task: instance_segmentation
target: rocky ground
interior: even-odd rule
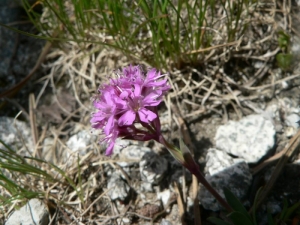
[[[193,198],[195,190],[191,175],[172,158],[161,145],[154,142],[144,143],[119,139],[112,157],[104,157],[105,146],[98,145],[98,133],[92,130],[89,123],[92,107],[90,99],[100,83],[105,82],[115,69],[138,61],[130,61],[119,52],[102,49],[88,55],[73,43],[65,43],[62,48],[52,47],[39,71],[17,94],[6,97],[6,105],[1,105],[0,132],[0,139],[17,151],[19,155],[42,159],[60,168],[62,172],[47,164],[27,159],[25,161],[48,172],[59,181],[52,182],[46,181],[41,177],[32,177],[28,174],[7,175],[14,178],[16,183],[43,194],[31,200],[17,199],[10,204],[1,206],[0,223],[15,224],[22,220],[24,224],[29,224],[33,217],[27,218],[29,208],[37,224],[79,224],[158,224],[163,225],[194,224],[195,216]],[[222,194],[224,187],[228,187],[248,208],[252,206],[259,188],[263,186],[271,188],[269,194],[259,196],[263,201],[257,217],[260,224],[267,224],[266,211],[270,211],[275,218],[284,209],[284,200],[290,206],[300,202],[299,174],[300,158],[297,145],[299,145],[300,95],[300,78],[298,62],[300,49],[297,33],[297,15],[299,8],[297,2],[293,2],[290,9],[292,20],[285,14],[280,12],[288,5],[279,4],[271,6],[279,10],[277,14],[271,13],[262,6],[253,15],[249,29],[236,46],[213,50],[211,55],[198,67],[187,66],[170,72],[170,83],[173,88],[160,108],[160,112],[164,134],[170,140],[177,144],[182,131],[186,144],[194,150],[195,158],[209,181]],[[0,53],[4,60],[0,62],[1,87],[2,93],[27,76],[37,59],[32,56],[40,54],[43,41],[38,43],[1,28],[0,44],[4,50]],[[202,224],[210,224],[206,221],[209,216],[225,217],[215,199],[200,185],[196,188]],[[278,47],[278,32],[281,28],[291,34],[291,49],[295,61],[287,71],[279,67],[274,56],[282,50]],[[12,195],[0,185],[0,196]],[[33,110],[27,106],[30,93],[35,97],[29,101]],[[19,110],[23,111],[22,115],[13,120]],[[290,221],[300,215],[292,214]],[[1,6],[2,13],[7,12],[5,7]],[[22,209],[12,207],[25,205]],[[296,140],[296,145],[292,144],[291,140]],[[11,10],[20,10],[14,6]],[[182,130],[185,124],[188,130]],[[280,172],[277,178],[275,172]]]

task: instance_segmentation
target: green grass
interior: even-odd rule
[[[75,191],[80,200],[83,201],[82,186],[81,188],[82,183],[80,182],[77,184],[68,176],[66,172],[53,164],[44,161],[37,158],[27,157],[18,154],[17,152],[0,140],[0,143],[4,146],[0,148],[0,186],[1,190],[0,195],[0,211],[4,211],[6,206],[18,203],[17,205],[21,205],[29,199],[36,198],[48,198],[49,194],[43,185],[50,186],[54,184],[60,184]],[[58,173],[63,179],[56,179]],[[55,170],[56,176],[53,175]]]
[[[206,53],[199,53],[189,54],[190,52],[209,47],[218,44],[216,40],[221,36],[223,37],[222,44],[234,41],[240,38],[247,26],[247,23],[245,19],[248,15],[248,7],[254,3],[250,0],[222,1],[215,0],[205,1],[198,0],[194,1],[182,0],[178,1],[166,0],[157,0],[151,1],[145,0],[133,1],[79,0],[45,0],[37,2],[34,6],[29,5],[27,1],[23,0],[24,5],[27,10],[29,16],[36,26],[44,36],[50,36],[54,30],[60,30],[58,40],[72,40],[80,43],[91,42],[114,49],[120,50],[126,55],[135,59],[144,61],[153,66],[167,69],[173,67],[180,68],[184,65],[193,65],[201,63]],[[42,4],[46,12],[43,16],[35,11],[38,4]]]
[[[77,42],[80,47],[89,54],[86,44],[92,43],[100,48],[106,48],[120,51],[137,63],[143,62],[160,69],[167,69],[174,68],[180,69],[190,65],[196,67],[204,63],[204,58],[210,52],[198,51],[215,45],[228,43],[239,39],[247,28],[248,8],[255,3],[250,0],[217,0],[203,1],[197,0],[193,1],[183,0],[149,0],[127,1],[118,0],[114,1],[100,0],[38,0],[34,5],[30,5],[26,0],[22,0],[23,4],[30,19],[39,31],[40,35],[27,34],[40,38],[64,42],[71,41]],[[0,195],[0,211],[6,205],[10,205],[16,201],[21,202],[34,197],[45,197],[46,194],[41,187],[29,185],[26,181],[31,179],[35,182],[44,181],[49,185],[59,182],[65,187],[70,188],[75,191],[80,200],[83,201],[83,192],[80,167],[78,162],[78,183],[76,183],[59,167],[39,159],[31,158],[25,158],[9,147],[2,143],[5,147],[0,150],[0,185],[7,192]],[[51,168],[64,178],[58,181],[50,172]],[[38,10],[40,3],[43,7],[43,14]],[[43,165],[50,170],[41,169]],[[53,37],[54,33],[58,33],[57,37]]]

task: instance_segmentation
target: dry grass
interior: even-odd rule
[[[70,135],[82,130],[90,130],[89,120],[92,109],[90,99],[96,91],[99,84],[108,81],[114,69],[130,64],[142,63],[148,65],[143,60],[128,58],[118,51],[114,50],[91,43],[78,45],[74,42],[62,42],[55,48],[51,49],[43,66],[50,73],[36,81],[44,85],[37,97],[30,96],[31,108],[29,114],[35,147],[34,156],[51,161],[64,172],[65,177],[55,169],[44,163],[35,163],[54,177],[57,181],[50,184],[39,178],[33,178],[29,175],[20,176],[16,181],[44,194],[44,199],[51,211],[51,224],[122,224],[122,218],[132,218],[131,224],[142,224],[149,222],[156,224],[176,202],[174,197],[165,208],[157,209],[142,207],[142,200],[138,197],[129,201],[125,206],[111,200],[107,194],[106,184],[107,180],[105,167],[112,167],[129,177],[116,163],[120,160],[113,156],[110,160],[103,156],[103,150],[96,142],[87,147],[88,154],[79,157],[66,146],[66,141]],[[249,9],[250,16],[245,14],[241,18],[240,23],[248,24],[244,34],[237,40],[226,43],[227,32],[223,12],[215,15],[220,19],[215,25],[204,30],[218,33],[212,47],[195,51],[185,52],[188,54],[203,53],[203,57],[199,61],[197,65],[182,65],[179,70],[174,67],[169,71],[170,75],[169,81],[173,89],[165,100],[165,106],[169,113],[169,121],[176,117],[173,113],[172,104],[176,105],[186,121],[198,120],[203,115],[217,114],[227,120],[229,111],[233,111],[240,117],[259,110],[255,103],[270,99],[284,89],[286,82],[290,88],[295,80],[299,80],[300,72],[295,69],[286,72],[276,68],[275,57],[280,50],[277,41],[278,30],[282,30],[291,35],[297,35],[298,19],[298,15],[289,1],[273,2],[258,2]],[[20,201],[16,201],[12,204],[2,209],[5,213],[0,218],[6,218],[13,208]],[[51,138],[51,145],[47,152],[42,151],[47,138]],[[177,198],[181,215],[185,209],[181,198]],[[102,33],[103,40],[112,40]],[[170,127],[178,128],[177,124],[170,124]],[[97,33],[88,32],[91,38]],[[129,178],[128,184],[135,185]],[[184,195],[190,195],[186,188]],[[142,55],[137,48],[137,55]]]

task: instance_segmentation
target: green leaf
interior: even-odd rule
[[[165,145],[170,153],[180,164],[185,165],[185,161],[182,153],[180,149],[179,149],[175,146],[171,144],[168,143],[166,144]]]
[[[283,208],[279,218],[280,220],[284,220],[283,219],[285,216],[288,209],[288,203],[286,199],[284,199]]]
[[[256,219],[256,213],[257,205],[260,195],[262,191],[263,187],[260,187],[256,193],[252,208],[253,208],[252,213],[252,217],[255,225],[257,224]]]
[[[292,64],[293,56],[292,54],[291,54],[280,53],[276,55],[276,59],[279,67],[283,69],[284,70],[285,70],[289,69]]]
[[[228,203],[233,209],[234,211],[238,212],[243,215],[249,220],[251,221],[251,219],[247,211],[243,205],[239,200],[229,189],[225,188],[224,187],[224,191],[225,197]]]
[[[268,225],[276,225],[276,223],[275,223],[271,213],[269,209],[268,212]]]
[[[284,51],[287,50],[288,46],[289,48],[290,42],[290,36],[284,32],[283,31],[279,31],[278,34],[279,34],[278,39],[278,44],[280,48]]]
[[[240,212],[233,212],[228,215],[228,216],[232,221],[235,225],[252,225],[254,224],[249,217],[249,216],[244,214]]]
[[[216,225],[230,225],[230,223],[214,217],[209,217],[207,220],[212,223]]]
[[[183,142],[182,138],[179,138],[179,144],[180,148],[183,153],[188,152],[189,152],[189,150],[185,143]]]
[[[299,210],[300,204],[300,202],[298,202],[296,203],[290,207],[286,210],[285,214],[282,219],[284,222],[287,222],[288,218],[289,220],[292,213],[294,213],[298,208]]]

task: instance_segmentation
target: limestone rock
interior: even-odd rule
[[[69,148],[73,151],[78,153],[81,155],[85,155],[86,153],[87,147],[93,142],[91,141],[96,141],[94,136],[93,138],[92,136],[89,132],[85,130],[82,130],[75,134],[70,137],[66,144],[67,144],[68,148]]]
[[[249,170],[248,164],[242,159],[232,158],[224,152],[216,149],[208,149],[208,152],[206,158],[207,162],[205,170],[207,175],[205,176],[208,181],[216,190],[222,197],[225,197],[223,191],[225,187],[229,189],[237,198],[241,199],[246,196],[247,191],[251,184],[252,176]],[[204,208],[211,210],[216,211],[220,209],[219,205],[215,198],[201,185],[199,195],[199,199]]]
[[[117,173],[113,173],[108,182],[107,187],[107,188],[111,190],[108,193],[111,199],[111,200],[115,201],[114,200],[126,201],[130,195],[130,187],[127,183],[121,176],[120,174],[116,172]]]
[[[120,157],[119,163],[117,163],[121,166],[127,166],[132,165],[135,163],[139,163],[142,159],[143,156],[147,153],[152,151],[150,148],[142,146],[136,145],[128,145],[120,151],[119,155]]]
[[[216,147],[229,153],[240,158],[242,158],[248,163],[254,163],[258,162],[261,158],[267,154],[270,149],[272,149],[275,143],[274,137],[275,135],[275,129],[271,121],[267,119],[261,115],[251,115],[244,118],[239,121],[230,121],[226,124],[218,128],[215,138],[216,142]]]
[[[31,151],[33,151],[33,146],[31,134],[30,126],[24,122],[18,120],[14,120],[14,118],[4,117],[0,117],[0,139],[7,145],[11,147],[20,151],[21,148],[24,148],[24,143],[26,144],[27,148]],[[2,146],[1,142],[0,144],[0,148]]]
[[[140,172],[142,180],[152,184],[157,184],[162,180],[166,173],[168,169],[168,162],[164,157],[160,156],[153,152],[147,152],[142,158],[139,165],[140,165]]]
[[[13,213],[6,222],[5,225],[48,225],[49,221],[49,213],[46,207],[42,201],[38,199],[31,199],[27,204],[18,210]]]

